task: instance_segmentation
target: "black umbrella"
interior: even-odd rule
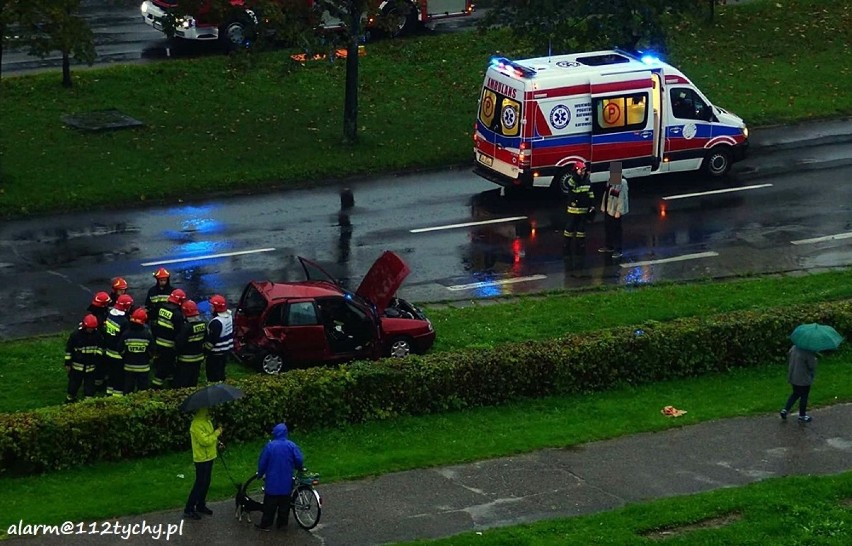
[[[180,410],[187,412],[195,411],[202,408],[208,408],[222,403],[227,402],[241,398],[245,394],[241,390],[223,383],[216,383],[199,390],[186,398],[180,405]]]

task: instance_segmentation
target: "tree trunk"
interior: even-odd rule
[[[344,134],[344,143],[348,145],[357,144],[358,140],[357,128],[359,68],[358,43],[361,32],[360,23],[360,13],[356,6],[357,2],[349,2],[349,8],[350,21],[349,26],[349,39],[347,45],[344,120],[343,124]]]
[[[66,88],[72,88],[72,82],[70,68],[70,54],[66,51],[62,51],[62,86]]]

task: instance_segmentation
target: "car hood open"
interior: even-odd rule
[[[395,252],[385,251],[374,263],[363,279],[355,293],[371,302],[376,306],[379,313],[383,312],[399,288],[410,273],[410,268]],[[339,286],[339,281],[325,271],[321,266],[305,258],[299,257],[301,263],[309,280],[324,280]]]

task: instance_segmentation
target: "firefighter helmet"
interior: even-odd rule
[[[116,291],[119,290],[127,290],[128,286],[127,282],[124,278],[120,277],[115,277],[112,282],[112,289]]]
[[[186,300],[186,293],[181,289],[176,289],[171,292],[168,298],[168,302],[173,303],[180,305]]]
[[[217,313],[223,312],[227,310],[227,303],[224,297],[217,294],[208,299],[214,311]]]
[[[102,308],[108,306],[111,302],[109,294],[105,292],[99,292],[95,294],[95,295],[92,301],[91,305]]]
[[[122,294],[116,299],[115,308],[121,311],[125,312],[129,310],[133,304],[133,299],[130,295],[126,294]]]
[[[160,267],[153,275],[156,279],[166,279],[170,278],[170,274],[168,270],[164,268]]]
[[[97,317],[92,314],[87,314],[83,319],[82,324],[84,328],[91,329],[96,329],[99,323]]]
[[[139,324],[144,324],[148,321],[148,316],[146,310],[140,307],[133,312],[129,321]]]
[[[588,167],[587,163],[579,160],[573,163],[573,167],[575,171],[586,170]]]
[[[198,316],[199,314],[197,305],[193,300],[187,299],[182,303],[181,308],[183,313],[185,317],[191,317]]]

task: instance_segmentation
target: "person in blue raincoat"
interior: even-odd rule
[[[259,479],[265,477],[265,489],[262,518],[260,523],[256,525],[259,529],[266,531],[270,530],[277,511],[277,528],[280,529],[287,526],[290,506],[290,496],[292,488],[294,471],[303,467],[304,461],[300,448],[288,438],[288,429],[284,423],[278,423],[272,430],[273,439],[266,444],[259,457],[257,475]]]

